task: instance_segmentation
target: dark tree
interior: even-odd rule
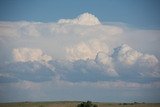
[[[95,104],[91,104],[93,103],[90,101],[86,101],[88,102],[83,102],[77,105],[77,107],[99,107]]]

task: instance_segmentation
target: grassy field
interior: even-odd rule
[[[69,102],[65,101],[60,101],[62,102],[29,102],[13,103],[0,103],[0,107],[75,107],[81,102],[67,101]],[[121,103],[123,104],[117,103],[93,103],[98,105],[98,107],[160,107],[160,103],[156,104],[137,104],[129,103],[131,104],[127,103]]]

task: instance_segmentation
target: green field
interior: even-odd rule
[[[78,104],[82,102],[70,101],[61,101],[59,102],[29,102],[13,103],[0,103],[0,107],[76,107],[77,105]],[[94,103],[93,101],[93,103],[98,105],[98,107],[160,107],[160,103],[154,104],[149,103],[141,104],[137,103],[139,104],[129,103]]]

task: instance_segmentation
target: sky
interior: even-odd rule
[[[66,1],[58,0],[47,0],[43,1],[37,0],[1,0],[0,3],[0,102],[42,101],[84,101],[88,100],[102,102],[160,102],[160,30],[160,4],[159,0],[125,0],[121,1],[113,0],[106,0],[96,1],[90,0],[80,1],[70,0]]]
[[[30,21],[51,22],[56,21],[62,18],[71,18],[76,17],[76,16],[85,12],[89,12],[97,16],[98,16],[101,21],[114,22],[123,22],[129,24],[129,25],[138,27],[143,28],[159,28],[160,26],[160,20],[159,22],[160,16],[160,11],[159,13],[160,7],[159,8],[160,3],[159,0],[153,0],[155,1],[149,0],[126,0],[122,1],[112,0],[101,0],[101,2],[94,0],[95,1],[87,0],[83,1],[79,0],[76,1],[72,0],[67,1],[55,0],[47,0],[43,1],[35,0],[26,0],[28,1],[22,0],[13,0],[15,1],[7,0],[1,0],[0,3],[0,20],[7,21],[16,21],[25,20]]]

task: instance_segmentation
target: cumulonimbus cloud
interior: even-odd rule
[[[139,48],[131,48],[133,47],[141,47],[128,38],[132,38],[128,34],[128,32],[133,35],[136,32],[141,31],[122,26],[110,25],[103,24],[97,17],[89,13],[85,13],[73,19],[61,19],[56,22],[51,23],[33,22],[24,21],[16,22],[0,22],[0,46],[1,50],[4,50],[4,54],[0,54],[0,57],[6,58],[4,61],[0,62],[0,76],[3,81],[13,80],[30,81],[51,81],[55,76],[59,76],[60,80],[72,83],[91,82],[99,81],[122,80],[126,82],[148,82],[150,78],[155,78],[152,80],[158,81],[160,76],[159,65],[159,59],[152,52],[157,54],[158,46],[153,50],[156,52],[150,51],[148,52],[152,54],[147,54],[147,51],[142,48],[148,47],[147,50],[154,49],[154,44],[150,45],[153,41],[150,41],[151,36],[147,36],[146,38],[149,42],[145,41],[139,43],[147,46]],[[143,30],[143,32],[135,36],[138,38],[139,36],[146,37],[146,31],[153,34],[153,38],[157,38],[159,31],[153,31]],[[13,61],[8,60],[7,55],[5,54],[5,50],[13,59]],[[131,43],[131,46],[127,45]],[[15,69],[12,69],[14,65]],[[54,56],[54,59],[51,57]],[[126,43],[122,45],[122,43]]]
[[[61,19],[56,22],[51,22],[47,23],[39,22],[19,21],[13,22],[0,21],[0,94],[1,92],[0,99],[6,98],[6,102],[9,98],[14,100],[16,96],[27,101],[24,96],[35,99],[44,98],[52,99],[58,94],[57,96],[62,95],[61,98],[64,98],[65,91],[70,98],[70,93],[75,92],[78,97],[80,91],[83,94],[85,99],[90,92],[93,96],[93,90],[99,91],[103,97],[104,93],[109,89],[115,90],[114,93],[119,94],[119,91],[125,89],[124,92],[134,90],[133,92],[137,94],[138,89],[141,94],[142,89],[148,89],[154,91],[160,89],[160,59],[159,38],[160,30],[133,29],[128,26],[113,23],[108,24],[105,22],[101,22],[96,16],[89,13],[84,13],[73,19]],[[146,91],[147,97],[151,95],[154,96],[151,91]],[[122,96],[121,92],[119,96]],[[106,93],[106,99],[108,96]],[[23,95],[22,97],[18,95]]]

